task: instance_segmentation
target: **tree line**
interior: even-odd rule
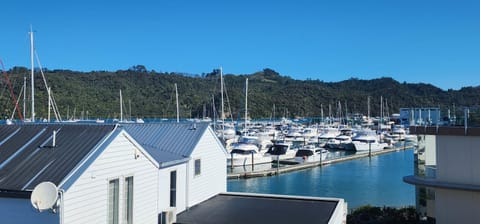
[[[444,116],[447,110],[460,114],[463,106],[469,106],[474,117],[479,104],[480,87],[466,87],[459,90],[443,90],[428,83],[401,83],[389,77],[366,80],[354,78],[338,82],[325,82],[319,79],[297,80],[282,75],[271,69],[267,68],[252,74],[224,74],[224,105],[227,116],[235,120],[243,118],[245,106],[245,79],[249,79],[248,98],[248,110],[250,118],[290,117],[318,117],[323,116],[354,113],[367,114],[369,98],[370,100],[370,116],[380,116],[381,98],[385,114],[397,113],[401,107],[440,107]],[[97,71],[83,72],[67,70],[44,70],[44,74],[55,98],[56,103],[64,119],[71,118],[118,118],[120,114],[119,92],[122,91],[124,116],[147,118],[176,118],[175,85],[177,83],[180,118],[198,118],[219,116],[221,107],[220,78],[219,70],[215,69],[211,72],[198,75],[170,72],[148,71],[144,65],[135,65],[128,69],[115,71]],[[23,108],[23,98],[19,96],[22,90],[24,77],[27,77],[26,114],[30,114],[29,69],[22,67],[15,67],[7,71],[13,86],[13,92],[19,99],[19,103]],[[38,72],[34,77],[35,87],[36,117],[47,117],[48,95],[41,76]],[[0,82],[2,89],[0,96],[0,114],[4,119],[12,116],[14,108],[5,79],[3,77]]]

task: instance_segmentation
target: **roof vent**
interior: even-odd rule
[[[52,143],[52,147],[56,147],[56,135],[57,131],[55,130],[53,130],[53,136]]]
[[[189,129],[192,130],[196,130],[197,129],[196,124],[197,123],[193,123],[191,128]]]
[[[55,148],[57,146],[56,143],[56,136],[58,131],[57,130],[53,130],[53,132],[50,138],[47,139],[44,143],[39,146],[39,147],[44,148]],[[51,144],[49,144],[49,143],[51,139]]]

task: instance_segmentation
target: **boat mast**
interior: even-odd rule
[[[275,127],[275,104],[273,104],[273,115],[272,113],[273,119],[273,124]]]
[[[369,122],[370,120],[370,96],[368,96],[367,99],[367,118]]]
[[[48,103],[47,122],[50,122],[50,117],[51,101],[51,90],[49,86],[47,90],[48,99]]]
[[[215,101],[214,94],[212,94],[212,107],[213,123],[214,131],[216,131],[216,116]]]
[[[324,123],[324,117],[323,104],[321,104],[321,123]]]
[[[121,88],[119,92],[120,98],[120,122],[124,121],[123,120],[123,105],[122,107],[123,102]]]
[[[382,127],[381,124],[383,124],[383,96],[381,96],[380,112],[380,116],[379,129],[383,128]]]
[[[35,117],[34,98],[34,40],[32,26],[31,29],[29,33],[30,35],[30,43],[31,69],[31,99],[31,121],[33,122],[35,121]]]
[[[203,108],[202,119],[205,119],[206,115],[206,106],[204,103]]]
[[[224,98],[223,94],[224,90],[223,75],[223,71],[221,66],[220,69],[220,74],[221,90],[221,117],[222,123],[222,125],[225,117],[224,112]]]
[[[245,94],[245,129],[247,129],[247,124],[248,108],[248,78],[246,79]]]
[[[175,86],[176,100],[176,105],[177,119],[177,123],[179,123],[179,110],[178,95],[177,85],[175,82]]]
[[[24,92],[23,97],[23,116],[25,119],[26,113],[26,78],[24,74],[24,81],[23,88]]]
[[[330,126],[332,123],[332,110],[331,103],[329,103],[329,122]]]
[[[348,125],[348,111],[347,100],[345,100],[345,115],[346,125]]]
[[[132,120],[131,115],[131,100],[130,99],[128,100],[129,104],[129,110],[128,119],[131,121]]]

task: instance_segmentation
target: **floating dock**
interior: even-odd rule
[[[277,175],[283,173],[289,172],[321,166],[331,164],[352,160],[357,159],[380,155],[393,152],[404,150],[412,148],[412,146],[405,147],[404,145],[400,146],[394,147],[390,149],[386,149],[369,153],[354,154],[337,158],[329,159],[322,161],[318,162],[314,162],[302,163],[286,166],[274,168],[258,171],[247,171],[239,173],[231,173],[227,174],[227,179],[232,179],[249,178],[270,176]]]

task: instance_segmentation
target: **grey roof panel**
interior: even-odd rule
[[[188,224],[221,224],[226,223],[233,224],[237,224],[250,223],[248,224],[265,223],[287,224],[296,223],[328,223],[336,208],[338,201],[334,200],[324,200],[312,198],[268,195],[251,195],[219,194],[177,215],[177,223]]]
[[[58,185],[96,145],[110,133],[114,130],[115,126],[111,125],[43,124],[35,124],[33,125],[24,125],[0,126],[0,142],[4,141],[0,146],[0,189],[15,190],[31,190],[39,183],[43,181],[50,181]],[[52,138],[54,129],[57,131],[56,138],[56,146],[52,148]]]
[[[142,124],[123,124],[122,127],[140,144],[147,150],[152,157],[160,163],[170,162],[176,160],[187,158],[190,156],[193,150],[208,127],[208,123],[146,123]]]

